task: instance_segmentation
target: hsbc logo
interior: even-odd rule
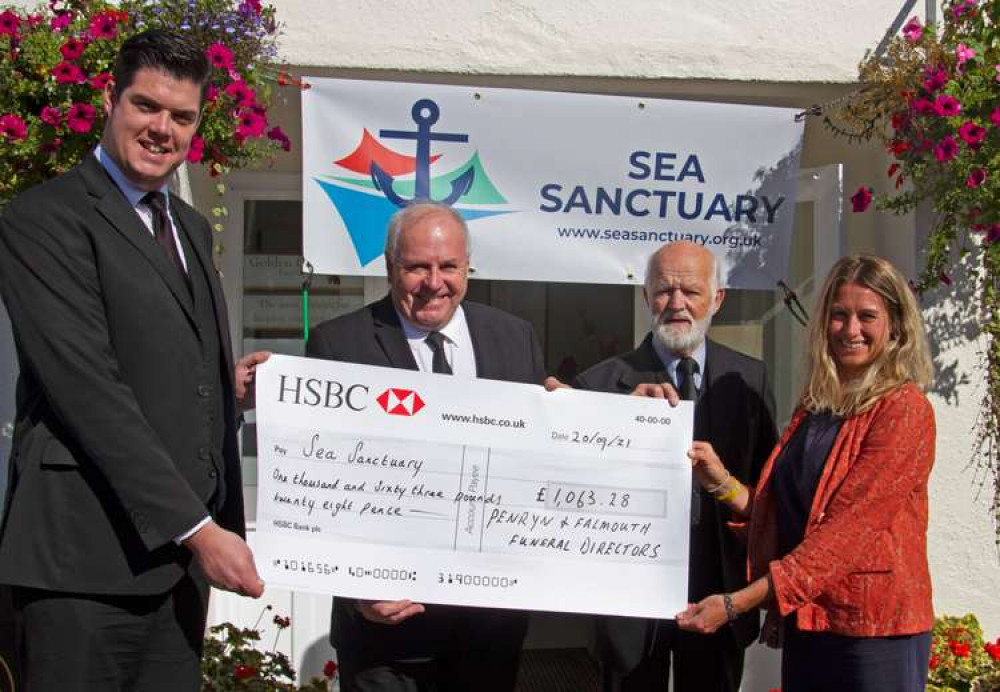
[[[419,412],[426,405],[421,398],[415,391],[409,389],[393,388],[389,388],[380,394],[376,400],[383,410],[391,415],[412,416]]]

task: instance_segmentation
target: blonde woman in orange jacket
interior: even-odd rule
[[[933,615],[926,553],[927,483],[935,452],[935,416],[922,390],[931,380],[931,361],[919,309],[907,282],[889,262],[878,257],[862,255],[842,258],[827,277],[809,332],[807,382],[798,408],[765,467],[755,490],[729,477],[710,444],[696,442],[690,453],[696,479],[738,518],[733,529],[747,531],[751,584],[738,592],[709,596],[677,616],[680,628],[711,633],[747,610],[763,606],[769,612],[763,633],[773,643],[782,640],[782,691],[916,692],[925,688]]]

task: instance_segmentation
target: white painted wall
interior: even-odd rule
[[[856,66],[866,49],[875,46],[904,3],[900,0],[690,0],[579,0],[572,2],[533,0],[272,0],[286,29],[281,54],[290,64],[442,72],[539,75],[589,75],[644,78],[699,78],[761,81],[845,82],[853,80]]]

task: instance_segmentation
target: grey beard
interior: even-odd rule
[[[690,329],[685,332],[677,332],[670,325],[659,322],[659,316],[654,317],[652,332],[655,339],[668,350],[674,353],[684,353],[689,354],[696,350],[703,341],[711,324],[712,316],[708,315],[703,320],[693,320]]]

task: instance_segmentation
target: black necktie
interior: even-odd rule
[[[435,331],[429,333],[425,339],[426,343],[430,346],[433,352],[432,367],[432,372],[442,374],[452,375],[453,371],[446,358],[444,348],[445,337],[439,332]]]
[[[176,245],[166,206],[166,199],[164,193],[157,191],[150,191],[140,200],[149,207],[152,213],[153,229],[155,239],[185,281],[188,279]]]
[[[698,364],[693,358],[687,357],[683,357],[677,362],[676,370],[679,380],[679,395],[682,400],[695,401],[697,398],[697,389],[695,383],[694,377],[698,370]]]

